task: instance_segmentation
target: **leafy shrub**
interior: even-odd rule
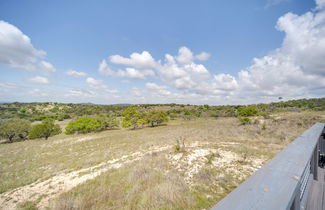
[[[176,140],[176,144],[174,148],[175,150],[175,152],[185,152],[185,140],[182,136],[181,138]]]
[[[53,124],[55,123],[51,120],[44,120],[42,123],[34,125],[31,130],[29,136],[30,139],[43,138],[48,139],[48,137],[56,135],[61,133],[62,132],[60,126],[57,124]]]
[[[244,106],[246,107],[242,107],[238,109],[238,112],[239,116],[245,117],[252,116],[256,116],[258,113],[258,111],[256,107],[254,106]]]
[[[243,118],[239,118],[239,120],[242,125],[249,124],[251,123],[251,119],[249,118],[245,117]]]
[[[135,129],[141,127],[145,124],[147,123],[145,114],[139,112],[137,107],[129,107],[124,111],[122,115],[124,116],[122,123],[122,126],[125,127],[132,127],[132,129]]]
[[[14,140],[21,139],[26,139],[29,133],[31,126],[31,125],[30,121],[22,119],[18,119],[14,118],[12,119],[5,120],[1,123],[0,124],[0,136],[9,140],[9,142],[13,142]]]
[[[119,127],[119,121],[116,117],[110,116],[109,117],[103,116],[99,116],[95,118],[101,125],[101,130],[111,129],[117,127]]]
[[[71,122],[66,126],[65,130],[65,134],[84,133],[88,133],[94,131],[98,131],[102,129],[102,124],[97,120],[93,118],[89,118],[83,117]]]
[[[146,121],[148,122],[151,127],[157,126],[164,122],[167,122],[168,120],[167,114],[165,112],[152,110],[153,111],[149,111],[146,115]]]

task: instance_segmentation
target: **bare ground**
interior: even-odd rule
[[[63,172],[44,181],[37,182],[0,194],[0,209],[7,210],[16,209],[18,204],[27,201],[37,201],[39,209],[46,209],[49,205],[50,201],[61,194],[70,190],[80,184],[95,178],[103,173],[108,171],[111,169],[117,169],[135,161],[139,160],[148,155],[165,151],[166,152],[166,156],[178,171],[185,173],[185,180],[190,186],[192,183],[193,175],[197,174],[202,166],[206,163],[206,156],[214,152],[218,152],[219,156],[213,161],[213,165],[218,167],[222,166],[227,167],[227,164],[240,159],[235,153],[229,152],[221,149],[215,150],[217,149],[201,148],[208,146],[211,142],[195,142],[186,146],[187,152],[176,153],[172,150],[171,150],[174,145],[167,145],[160,147],[152,147],[146,151],[140,151],[101,163],[94,166],[66,173]],[[234,142],[221,142],[221,145],[230,145]],[[258,165],[262,165],[262,160]]]
[[[53,177],[45,181],[33,183],[4,193],[0,195],[0,203],[1,209],[6,210],[15,209],[18,203],[21,203],[25,201],[39,201],[38,206],[41,210],[48,206],[49,200],[57,196],[62,193],[67,191],[80,184],[86,181],[94,178],[107,171],[111,169],[116,169],[121,167],[129,163],[136,161],[149,154],[169,149],[172,146],[164,146],[166,147],[152,148],[151,150],[147,151],[136,152],[129,155],[125,155],[119,158],[113,159],[88,168],[83,169],[74,171],[69,173],[63,173]]]

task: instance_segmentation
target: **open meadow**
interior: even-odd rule
[[[159,126],[139,129],[117,128],[94,133],[67,135],[62,133],[48,138],[7,143],[3,141],[0,145],[0,205],[2,209],[146,209],[206,209],[214,205],[304,131],[316,122],[325,122],[325,111],[300,111],[298,112],[280,112],[272,114],[267,117],[257,116],[250,117],[251,123],[242,123],[235,117],[205,117],[190,119],[177,118]],[[70,119],[58,122],[63,130]]]

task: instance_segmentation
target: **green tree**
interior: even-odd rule
[[[168,120],[167,114],[166,113],[161,111],[152,110],[150,111],[146,114],[147,123],[148,122],[151,127],[157,126],[164,122],[167,122]]]
[[[29,136],[30,139],[43,138],[48,139],[48,137],[56,135],[61,133],[62,132],[60,126],[57,124],[53,124],[55,123],[51,120],[44,120],[42,123],[34,125],[31,130]]]
[[[146,124],[146,117],[144,113],[141,113],[139,112],[137,107],[128,107],[122,114],[124,117],[122,122],[122,126],[125,127],[132,127],[132,129],[135,129],[141,127],[145,124]]]
[[[99,116],[95,118],[99,123],[100,121],[101,126],[101,130],[111,129],[114,128],[119,127],[119,121],[116,117],[112,116],[107,116],[109,117],[103,116]]]
[[[93,118],[91,118],[83,117],[71,122],[66,126],[65,131],[66,134],[83,133],[88,133],[93,131],[97,131],[101,130],[102,126],[100,122],[97,120]]]
[[[30,121],[22,119],[18,119],[14,118],[12,119],[4,120],[0,125],[0,136],[1,136],[9,140],[9,142],[12,142],[17,139],[26,139],[27,135],[28,136],[31,126],[31,125]]]

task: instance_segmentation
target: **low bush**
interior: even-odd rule
[[[246,107],[242,107],[238,109],[238,112],[239,116],[245,117],[252,116],[256,116],[258,113],[258,111],[256,107],[254,106],[244,106]]]
[[[167,114],[165,112],[152,110],[153,111],[149,111],[146,115],[146,120],[148,124],[152,127],[157,126],[164,122],[167,122],[168,120]]]
[[[143,125],[147,123],[146,117],[145,113],[139,112],[139,109],[136,107],[128,107],[122,114],[123,118],[122,125],[124,127],[130,127],[133,129],[140,128],[138,127],[143,127]]]
[[[30,139],[43,138],[48,139],[48,137],[56,135],[61,133],[62,132],[60,126],[57,124],[53,124],[55,123],[51,120],[44,120],[42,123],[34,125],[31,130],[29,136]]]
[[[251,119],[246,117],[242,118],[239,118],[240,123],[243,125],[250,124],[251,123]]]
[[[9,142],[14,142],[12,141],[26,139],[29,133],[31,126],[31,125],[30,121],[22,119],[18,119],[14,118],[13,119],[9,119],[5,120],[0,123],[0,136],[9,140]]]
[[[65,130],[65,134],[83,133],[87,133],[95,131],[98,131],[102,129],[102,124],[97,120],[93,118],[89,118],[83,117],[71,122],[66,126]]]
[[[111,116],[105,117],[107,116],[99,116],[95,118],[101,125],[101,130],[111,129],[114,128],[119,127],[120,122],[119,121],[116,117]]]

